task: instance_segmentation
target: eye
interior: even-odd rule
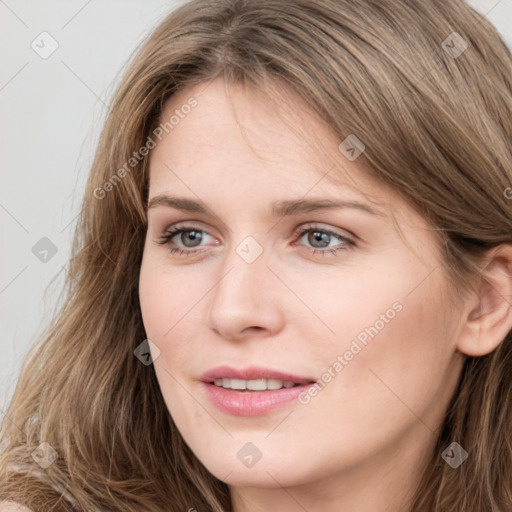
[[[170,247],[170,253],[178,253],[181,255],[194,252],[195,253],[201,252],[194,249],[201,246],[201,242],[210,236],[204,231],[192,226],[183,226],[181,227],[173,227],[168,229],[159,239],[158,243],[163,245],[167,243]],[[178,245],[174,239],[180,242]],[[216,240],[216,246],[218,243]]]
[[[327,229],[313,226],[305,228],[301,228],[298,232],[297,236],[301,239],[306,239],[307,243],[312,245],[308,249],[314,254],[320,253],[324,255],[328,253],[335,254],[339,251],[348,249],[356,244],[349,238],[340,234]]]

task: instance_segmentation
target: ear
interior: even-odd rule
[[[512,245],[504,244],[490,250],[484,260],[484,267],[477,279],[477,294],[471,294],[466,303],[464,322],[457,345],[458,349],[466,355],[476,357],[488,354],[498,347],[512,329]]]

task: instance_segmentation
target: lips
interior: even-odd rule
[[[226,366],[221,366],[208,371],[201,376],[202,385],[205,395],[216,408],[222,412],[234,416],[262,416],[292,403],[298,403],[298,398],[300,394],[307,391],[309,387],[315,384],[316,380],[310,377],[296,375],[261,367],[252,367],[244,369],[237,369]],[[217,379],[225,379],[249,381],[257,381],[262,379],[295,383],[292,387],[283,387],[279,389],[269,389],[262,391],[251,391],[226,388],[214,384]]]
[[[200,380],[206,383],[213,383],[217,379],[234,379],[247,380],[270,379],[285,381],[290,381],[295,384],[302,385],[313,383],[317,380],[314,377],[300,376],[267,368],[254,366],[244,369],[238,369],[227,366],[219,366],[208,371],[201,376]]]

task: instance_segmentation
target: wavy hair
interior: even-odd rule
[[[341,140],[353,133],[367,146],[361,157],[375,177],[388,184],[431,223],[442,245],[444,262],[454,284],[454,294],[479,272],[478,262],[487,249],[512,242],[512,202],[505,196],[512,183],[512,54],[492,24],[461,0],[191,0],[168,15],[137,49],[114,95],[96,151],[75,232],[62,305],[27,356],[1,427],[0,499],[16,501],[38,511],[182,511],[191,508],[213,512],[232,511],[228,486],[210,474],[187,446],[173,422],[162,397],[153,367],[142,365],[133,352],[145,337],[138,296],[138,280],[145,237],[149,155],[126,164],[146,144],[159,121],[165,101],[177,90],[222,76],[230,83],[254,86],[274,98],[281,84],[299,94]],[[512,336],[510,332],[496,350],[484,357],[468,357],[436,444],[410,509],[421,512],[512,511]],[[471,447],[472,455],[456,472],[441,460],[440,451],[454,440]],[[53,459],[53,452],[59,456],[44,470],[37,461]]]

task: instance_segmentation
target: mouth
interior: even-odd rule
[[[208,398],[219,410],[227,414],[238,416],[261,416],[296,400],[300,394],[316,383],[315,379],[308,377],[303,377],[260,367],[253,367],[246,369],[236,369],[226,366],[215,368],[202,376],[203,387]]]

